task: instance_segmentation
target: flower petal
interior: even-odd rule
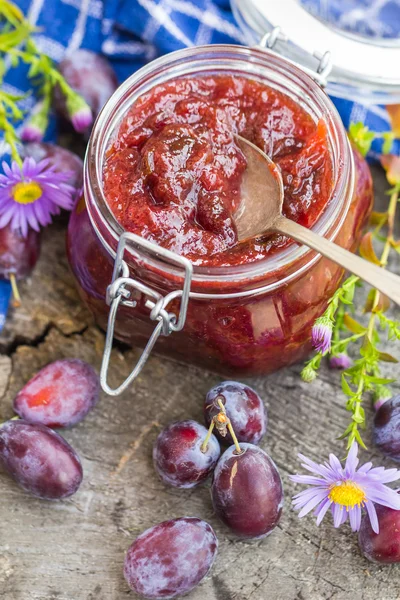
[[[343,512],[344,508],[339,505],[333,503],[332,506],[332,512],[334,523],[334,527],[337,528],[342,524]]]
[[[326,500],[322,502],[318,508],[316,509],[315,514],[317,517],[316,522],[317,526],[319,526],[323,519],[323,518],[328,510],[332,503],[329,499],[330,498],[326,498]]]
[[[395,491],[381,484],[373,486],[366,486],[365,490],[368,500],[396,510],[400,510],[400,495]]]
[[[353,532],[357,531],[360,529],[361,521],[361,507],[358,505],[355,506],[349,509],[349,518],[351,527]]]
[[[346,477],[350,478],[353,477],[359,462],[358,455],[358,446],[357,442],[353,442],[349,451],[346,461],[345,467],[345,471]]]
[[[298,483],[302,483],[308,485],[323,486],[327,486],[327,482],[325,479],[316,477],[315,476],[301,475],[296,474],[294,475],[290,475],[289,478],[294,482]]]
[[[375,507],[373,503],[374,502],[367,501],[365,504],[366,509],[370,520],[371,526],[374,532],[377,534],[379,533],[379,524],[377,516]]]
[[[314,496],[315,497],[311,498],[298,514],[299,518],[301,518],[307,514],[316,507],[319,503],[327,498],[327,492],[325,491],[317,491]]]

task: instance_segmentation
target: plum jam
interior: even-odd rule
[[[371,177],[366,161],[351,147],[339,115],[325,92],[309,75],[280,56],[260,49],[234,46],[209,46],[182,50],[154,61],[133,75],[113,95],[98,118],[91,135],[85,167],[85,192],[71,216],[68,233],[68,257],[82,297],[103,329],[114,324],[114,338],[134,346],[145,347],[158,322],[159,299],[169,296],[164,315],[184,315],[183,275],[179,262],[190,261],[193,267],[184,328],[159,337],[153,350],[170,358],[200,366],[234,378],[271,372],[305,358],[311,349],[311,327],[344,277],[342,269],[324,257],[279,235],[264,236],[245,244],[238,244],[233,216],[240,200],[240,188],[246,162],[232,135],[238,132],[267,152],[282,170],[285,190],[285,215],[346,248],[355,250],[370,210],[373,197]],[[113,274],[128,281],[129,306],[122,300],[111,314],[105,298],[111,280],[119,240],[128,240],[123,254],[124,266]],[[170,251],[179,260],[174,263],[162,258]]]
[[[329,201],[332,189],[332,163],[325,124],[322,120],[316,123],[303,107],[286,95],[255,80],[234,76],[215,76],[180,79],[158,86],[137,100],[120,126],[117,138],[107,154],[104,173],[104,192],[113,213],[124,228],[190,259],[194,265],[225,266],[244,264],[265,257],[290,242],[281,235],[270,235],[239,245],[233,215],[240,202],[240,184],[247,163],[234,138],[234,134],[239,134],[256,144],[271,157],[281,169],[285,192],[283,212],[286,216],[308,227],[313,226]]]

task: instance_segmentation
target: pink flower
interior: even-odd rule
[[[373,468],[371,461],[358,468],[358,444],[353,442],[344,467],[335,455],[330,454],[329,461],[319,465],[299,453],[303,467],[312,473],[312,475],[294,475],[290,477],[292,481],[310,486],[310,488],[299,493],[293,498],[294,507],[300,510],[299,517],[301,518],[313,510],[319,525],[328,510],[331,510],[335,527],[339,527],[349,518],[352,531],[358,531],[361,523],[362,508],[366,509],[373,530],[378,534],[379,526],[374,503],[389,507],[396,510],[400,510],[400,495],[394,490],[384,484],[400,479],[400,471],[396,469],[386,469],[382,467]]]
[[[27,123],[22,130],[21,135],[21,140],[28,143],[31,142],[38,142],[42,141],[44,135],[41,129],[32,123]]]
[[[335,356],[331,356],[329,360],[329,366],[333,369],[347,369],[352,365],[352,361],[348,355],[344,353],[341,353]]]
[[[80,109],[74,113],[70,115],[72,124],[74,128],[77,132],[81,133],[85,132],[92,123],[93,119],[92,116],[92,112],[88,106]]]
[[[322,316],[316,320],[312,329],[312,343],[315,349],[323,354],[328,353],[331,347],[332,327],[332,323],[330,319],[326,317]]]
[[[66,98],[66,106],[68,114],[74,128],[77,132],[82,133],[92,124],[93,120],[92,110],[83,98],[78,94],[71,92]]]
[[[38,232],[40,225],[45,226],[51,222],[51,216],[59,213],[61,208],[69,210],[73,205],[74,188],[65,182],[71,177],[71,171],[56,172],[54,166],[49,166],[49,159],[44,159],[37,163],[30,156],[24,160],[22,168],[14,161],[10,167],[6,162],[1,163],[5,174],[0,174],[0,229],[9,224],[13,230],[21,230],[23,237],[27,235],[29,226]]]

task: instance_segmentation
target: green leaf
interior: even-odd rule
[[[397,359],[388,353],[379,351],[378,353],[378,357],[380,361],[392,363],[397,363],[399,362],[398,359]]]
[[[361,356],[365,357],[366,358],[372,358],[376,356],[376,351],[374,347],[368,337],[366,336],[363,341],[362,348],[361,346],[360,352]]]
[[[341,440],[348,436],[349,434],[352,430],[354,426],[353,427],[353,423],[350,423],[350,424],[343,433],[337,439]]]
[[[379,225],[379,226],[383,225],[387,222],[388,216],[387,212],[382,212],[372,211],[368,222],[372,225]]]
[[[361,405],[357,402],[354,413],[352,417],[352,420],[358,424],[361,424],[365,422],[365,412]]]
[[[360,434],[358,430],[354,430],[354,435],[355,439],[363,449],[367,450],[367,447],[362,439]]]
[[[376,264],[380,266],[381,264],[379,259],[377,256],[373,247],[372,236],[373,236],[372,232],[367,232],[363,237],[360,243],[359,250],[360,255],[365,259],[372,263]]]
[[[393,131],[387,131],[389,132],[384,132],[382,135],[384,142],[382,146],[382,150],[383,154],[389,154],[392,148],[393,143],[395,138],[395,135]]]
[[[389,298],[380,292],[378,294],[378,301],[376,304],[376,297],[377,291],[373,289],[368,293],[366,304],[365,302],[364,311],[365,313],[373,311],[375,313],[380,312],[386,312],[390,306],[390,302]]]
[[[349,127],[349,136],[354,143],[361,154],[361,155],[365,157],[369,151],[371,147],[372,143],[376,136],[374,132],[369,131],[368,127],[361,122],[357,123],[351,123]]]
[[[347,313],[346,313],[343,318],[343,323],[349,331],[350,331],[355,334],[364,333],[366,332],[366,328],[364,327],[354,319]]]
[[[353,391],[349,385],[347,381],[344,373],[342,373],[342,389],[345,395],[352,397],[354,396],[354,392]]]
[[[396,379],[390,378],[382,378],[375,376],[366,376],[366,379],[370,382],[375,384],[384,385],[390,384],[396,381]]]

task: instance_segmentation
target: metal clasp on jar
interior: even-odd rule
[[[309,75],[323,87],[327,86],[327,79],[333,67],[333,65],[330,51],[327,51],[322,54],[314,51],[314,55],[319,62],[316,71],[286,57],[285,58],[294,65],[301,69]],[[280,53],[274,49],[278,41],[286,43],[288,42],[287,37],[281,32],[281,27],[277,26],[270,32],[265,34],[257,45],[257,47],[280,55]]]
[[[110,306],[105,344],[100,374],[101,387],[107,394],[115,396],[123,392],[139,374],[143,368],[156,342],[160,335],[169,336],[172,332],[182,330],[185,323],[189,298],[193,269],[192,263],[187,259],[152,243],[134,234],[127,232],[121,235],[118,245],[114,266],[112,280],[107,289],[106,302]],[[116,388],[112,388],[107,384],[108,372],[114,334],[115,322],[119,306],[123,305],[134,309],[137,303],[132,297],[133,289],[146,297],[145,305],[149,310],[149,318],[156,323],[155,327],[138,361],[129,375],[122,384]],[[135,247],[144,251],[159,262],[182,268],[184,276],[182,288],[171,292],[164,296],[145,284],[129,276],[129,268],[123,257],[128,241]],[[179,314],[168,312],[167,308],[171,301],[180,297],[180,305]]]

